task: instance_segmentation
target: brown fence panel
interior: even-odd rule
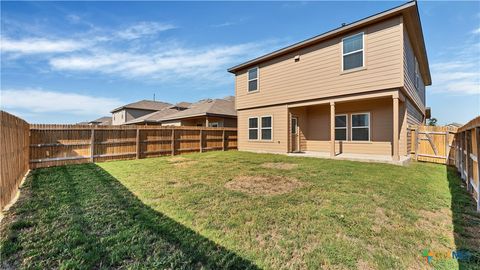
[[[31,125],[31,153],[30,158],[31,168],[35,168],[92,162],[100,162],[112,160],[118,160],[135,159],[196,152],[201,152],[217,150],[229,150],[236,149],[237,130],[232,128],[180,127],[130,126],[97,126],[65,125]]]
[[[411,134],[411,147],[415,160],[443,164],[450,164],[454,159],[452,146],[455,139],[456,128],[441,126],[418,126],[410,130]]]
[[[419,126],[411,129],[412,154],[416,160],[421,161],[452,165],[456,167],[465,183],[468,191],[473,195],[477,203],[477,211],[480,211],[480,139],[480,116],[459,128],[445,127]]]
[[[0,111],[0,173],[0,209],[3,209],[14,197],[21,181],[29,169],[29,124],[21,119],[3,111]]]

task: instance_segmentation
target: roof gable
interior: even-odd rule
[[[418,58],[421,69],[421,72],[426,85],[431,85],[431,79],[427,56],[420,19],[418,12],[417,1],[411,1],[388,10],[342,26],[305,40],[275,51],[235,66],[228,69],[229,72],[236,73],[245,69],[298,50],[303,48],[308,47],[344,34],[351,31],[397,16],[403,16],[408,33],[412,36],[411,40],[416,40],[415,45],[412,45],[416,55],[421,56]]]

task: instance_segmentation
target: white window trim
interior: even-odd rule
[[[259,135],[260,121],[259,117],[249,117],[247,120],[247,124],[248,132],[247,137],[249,141],[259,141],[260,139]],[[257,139],[251,139],[250,136],[250,130],[254,130],[255,129],[257,130]],[[250,119],[257,119],[257,128],[251,128],[250,127]]]
[[[269,142],[273,141],[273,135],[274,137],[273,130],[273,116],[271,115],[265,115],[260,117],[259,126],[259,140]],[[268,140],[262,139],[261,134],[261,130],[263,130],[264,129],[270,129],[271,131],[271,139]],[[271,126],[268,128],[263,128],[261,119],[266,117],[270,117],[271,119]]]
[[[346,139],[344,140],[336,140],[335,138],[335,141],[348,141],[349,139],[349,121],[348,114],[336,114],[335,117],[338,116],[345,116],[346,120],[346,126],[344,127],[338,127],[338,129],[335,125],[335,130],[340,129],[346,129]]]
[[[341,58],[342,66],[342,72],[347,72],[354,71],[356,70],[365,68],[365,36],[364,32],[360,32],[356,34],[355,34],[342,38],[341,48],[342,54]],[[344,40],[358,35],[362,35],[362,49],[360,50],[353,51],[345,54],[343,50],[344,48],[343,44]],[[353,68],[346,70],[345,71],[344,64],[344,56],[359,52],[362,51],[362,66],[360,67]]]
[[[258,66],[251,68],[247,70],[247,92],[250,93],[254,93],[259,92],[260,87],[259,82],[260,70]],[[254,80],[257,80],[257,89],[252,91],[249,91],[249,82]],[[256,79],[251,79],[249,78],[249,74],[250,70],[254,70],[252,69],[257,69],[257,75]]]
[[[350,118],[351,124],[350,128],[352,129],[351,131],[352,135],[353,135],[353,129],[355,128],[364,128],[368,127],[368,140],[353,140],[353,136],[352,137],[351,140],[353,142],[370,142],[371,140],[371,113],[369,112],[358,112],[356,113],[351,113]],[[363,126],[353,127],[353,116],[356,115],[363,115],[366,114],[368,115],[368,126]]]

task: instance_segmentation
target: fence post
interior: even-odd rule
[[[475,130],[476,141],[477,149],[477,156],[476,154],[477,160],[477,175],[478,179],[477,192],[477,212],[480,212],[480,127],[476,127]]]
[[[171,155],[174,156],[175,154],[175,129],[176,128],[172,127],[172,131],[171,146]]]
[[[140,159],[140,130],[138,127],[136,130],[136,159]]]
[[[418,161],[418,151],[419,135],[419,127],[418,125],[415,129],[415,147],[414,145],[415,153],[415,160]]]
[[[222,151],[225,151],[225,129],[223,129],[222,134]]]
[[[449,153],[450,153],[449,148],[450,150],[449,143],[449,133],[448,128],[445,132],[445,158],[446,156],[445,164],[448,165],[449,165],[450,162],[449,157],[450,156]]]
[[[464,152],[464,147],[463,132],[461,132],[460,134],[459,132],[459,136],[460,152],[460,156],[459,154],[460,162],[460,170],[461,178],[464,178],[464,164],[463,160]]]
[[[95,142],[95,130],[93,127],[91,130],[91,143],[90,141],[91,146],[90,147],[91,157],[90,159],[92,163],[94,162],[94,158]]]
[[[469,161],[470,156],[468,144],[469,137],[468,136],[468,130],[465,130],[464,134],[465,140],[465,149],[466,153],[465,160],[465,170],[466,168],[465,174],[467,189],[467,191],[470,191],[470,181],[469,168],[470,170]]]
[[[204,130],[200,129],[199,133],[200,131],[199,137],[200,135],[199,143],[200,147],[199,149],[201,150],[199,150],[201,154],[203,151],[203,131]]]

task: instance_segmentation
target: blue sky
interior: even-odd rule
[[[142,99],[151,99],[154,92],[159,100],[170,102],[193,101],[204,98],[222,97],[234,94],[234,78],[226,69],[241,62],[329,30],[401,4],[404,2],[167,2],[2,2],[1,7],[1,108],[34,123],[73,123],[108,115],[110,110],[119,105]],[[427,2],[419,1],[420,11],[432,75],[433,85],[427,88],[427,105],[432,107],[432,114],[441,123],[458,122],[463,123],[480,114],[480,2]]]

